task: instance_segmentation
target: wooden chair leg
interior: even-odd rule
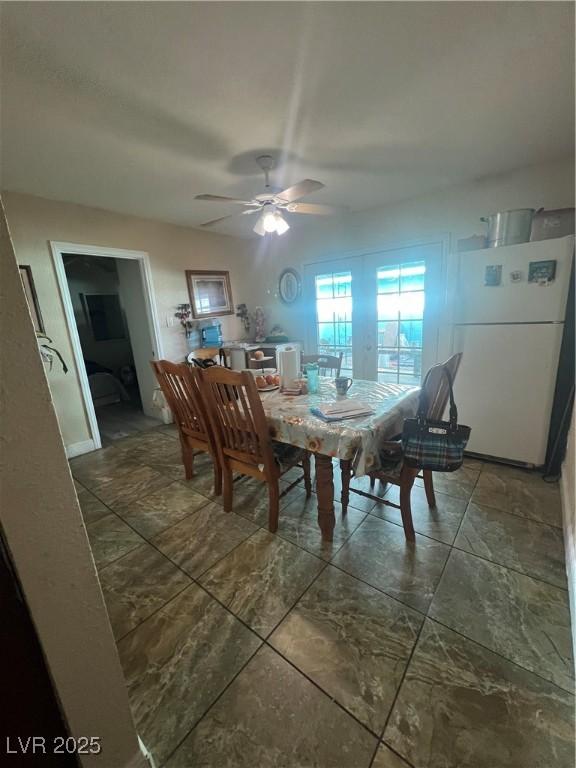
[[[186,449],[183,452],[183,460],[185,471],[185,476],[186,480],[190,480],[194,474],[194,467],[193,469],[194,461],[194,454],[192,450]]]
[[[311,469],[310,454],[306,451],[304,455],[302,460],[302,464],[304,475],[304,483],[306,495],[308,499],[311,495],[312,491],[311,474]]]
[[[424,486],[427,500],[429,508],[436,508],[436,503],[434,490],[433,483],[433,478],[432,471],[428,470],[423,470],[423,474]]]
[[[376,477],[374,474],[370,474],[369,477],[370,483],[370,487],[372,490],[375,486],[376,481]]]
[[[417,472],[403,465],[400,476],[400,502],[402,521],[405,533],[405,536],[408,541],[415,541],[415,535],[412,518],[410,497],[412,488]]]
[[[277,532],[279,517],[279,484],[277,479],[268,482],[269,498],[269,531],[273,533]]]
[[[223,506],[225,512],[231,512],[233,505],[233,480],[232,471],[226,467],[222,467],[223,493]]]
[[[351,477],[351,460],[340,460],[341,480],[341,498],[342,516],[346,515],[349,501],[349,489]]]

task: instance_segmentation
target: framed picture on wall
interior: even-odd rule
[[[19,270],[24,289],[25,294],[32,318],[34,326],[36,332],[44,334],[45,330],[35,288],[31,267],[28,265],[19,265]]]
[[[228,271],[185,270],[192,311],[194,318],[199,319],[228,315],[234,313],[229,273]]]

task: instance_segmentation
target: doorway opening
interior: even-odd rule
[[[156,385],[149,361],[158,357],[158,329],[153,306],[146,254],[108,249],[52,244],[57,272],[92,437],[82,449],[74,451],[74,455],[101,447],[162,424],[159,414],[153,404],[153,396]]]

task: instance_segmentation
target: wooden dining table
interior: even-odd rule
[[[315,458],[318,521],[324,541],[332,541],[335,524],[334,503],[334,458],[339,460],[343,478],[350,477],[352,470],[356,476],[362,476],[379,467],[379,445],[401,433],[404,419],[416,414],[420,389],[410,385],[383,383],[355,379],[346,399],[357,400],[371,408],[373,413],[352,419],[327,422],[312,413],[311,409],[336,401],[337,397],[333,379],[320,376],[320,391],[316,394],[286,395],[277,390],[260,393],[271,436],[274,440],[309,450]],[[346,513],[348,502],[348,482],[342,482],[342,513]]]

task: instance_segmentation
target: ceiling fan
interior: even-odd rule
[[[332,206],[298,202],[304,197],[326,186],[318,181],[306,179],[286,189],[279,191],[272,188],[269,182],[269,175],[275,164],[274,158],[270,155],[262,155],[256,158],[257,163],[263,171],[265,176],[265,192],[256,196],[250,200],[243,200],[230,197],[207,194],[196,195],[195,199],[200,200],[240,205],[246,208],[238,214],[232,214],[205,222],[201,226],[208,227],[226,219],[241,215],[260,214],[252,230],[262,237],[267,233],[283,234],[290,228],[282,212],[300,214],[323,215],[331,215],[337,213],[340,209]]]

